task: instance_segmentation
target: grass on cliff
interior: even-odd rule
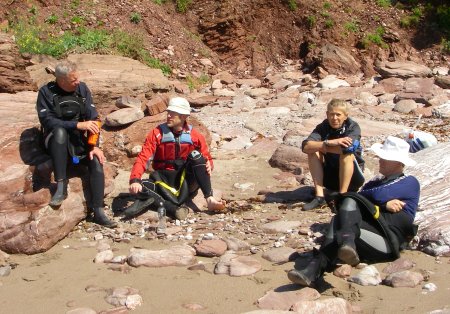
[[[48,55],[58,58],[62,58],[69,53],[83,53],[88,52],[105,54],[108,53],[115,53],[138,60],[150,67],[160,69],[166,75],[171,74],[171,68],[160,60],[151,56],[151,54],[144,48],[142,35],[127,32],[118,30],[113,33],[100,29],[92,29],[81,26],[77,31],[67,31],[57,33],[47,25],[34,24],[27,21],[22,20],[14,23],[10,23],[9,30],[14,33],[16,42],[21,53],[26,53]]]

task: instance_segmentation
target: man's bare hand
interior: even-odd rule
[[[83,122],[78,122],[77,125],[77,129],[79,130],[88,131],[91,133],[96,134],[100,132],[100,129],[96,121],[85,121]]]
[[[393,200],[387,202],[386,205],[386,209],[389,211],[394,213],[399,212],[402,210],[405,204],[406,203],[402,201],[397,199],[393,199]]]
[[[95,156],[97,157],[100,163],[101,164],[103,165],[106,161],[106,157],[105,157],[103,152],[100,148],[96,147],[94,147],[89,153],[89,158],[91,161],[94,157]]]
[[[136,194],[142,191],[142,185],[140,183],[136,182],[135,182],[131,184],[130,184],[129,188],[129,192],[132,194]]]
[[[329,141],[329,142],[334,141],[336,141],[336,146],[340,146],[346,148],[351,146],[353,141],[352,140],[350,137],[343,137],[345,138],[340,138]]]

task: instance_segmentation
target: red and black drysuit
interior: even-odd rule
[[[212,170],[213,162],[205,138],[195,129],[191,125],[185,124],[181,132],[174,132],[164,123],[153,129],[147,136],[141,151],[138,156],[131,171],[130,178],[130,184],[137,182],[143,184],[143,191],[139,194],[145,194],[148,190],[158,193],[165,200],[164,205],[169,213],[186,201],[187,197],[196,191],[200,188],[206,198],[213,195],[210,177],[206,170],[206,162],[209,161]],[[142,174],[152,166],[153,170],[148,180],[141,180]]]

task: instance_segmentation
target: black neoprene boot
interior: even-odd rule
[[[342,234],[342,245],[339,247],[338,252],[338,258],[344,263],[349,265],[354,266],[358,265],[360,261],[359,256],[356,250],[355,239],[355,235],[351,233],[347,234]]]
[[[287,275],[290,281],[291,281],[302,286],[310,286],[320,278],[321,278],[325,269],[327,265],[327,258],[322,252],[316,251],[314,253],[315,255],[307,267],[302,270],[293,269],[289,271]]]
[[[116,222],[109,219],[104,212],[103,207],[93,208],[94,216],[94,217],[93,221],[97,224],[110,228],[113,228],[117,226],[117,224]]]
[[[57,188],[55,193],[52,197],[50,202],[49,205],[53,207],[57,207],[61,205],[63,201],[67,198],[68,192],[67,194],[67,189],[68,181],[66,180],[59,180],[61,181],[57,181]]]
[[[135,202],[127,208],[123,210],[123,213],[126,218],[131,218],[136,216],[144,212],[150,205],[154,203],[155,199],[152,197],[144,199],[145,198],[136,198]]]

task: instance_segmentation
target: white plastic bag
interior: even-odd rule
[[[410,152],[413,153],[417,152],[423,149],[433,146],[437,144],[437,140],[435,136],[432,134],[427,132],[415,130],[407,129],[403,130],[404,138],[409,144],[410,146]]]

